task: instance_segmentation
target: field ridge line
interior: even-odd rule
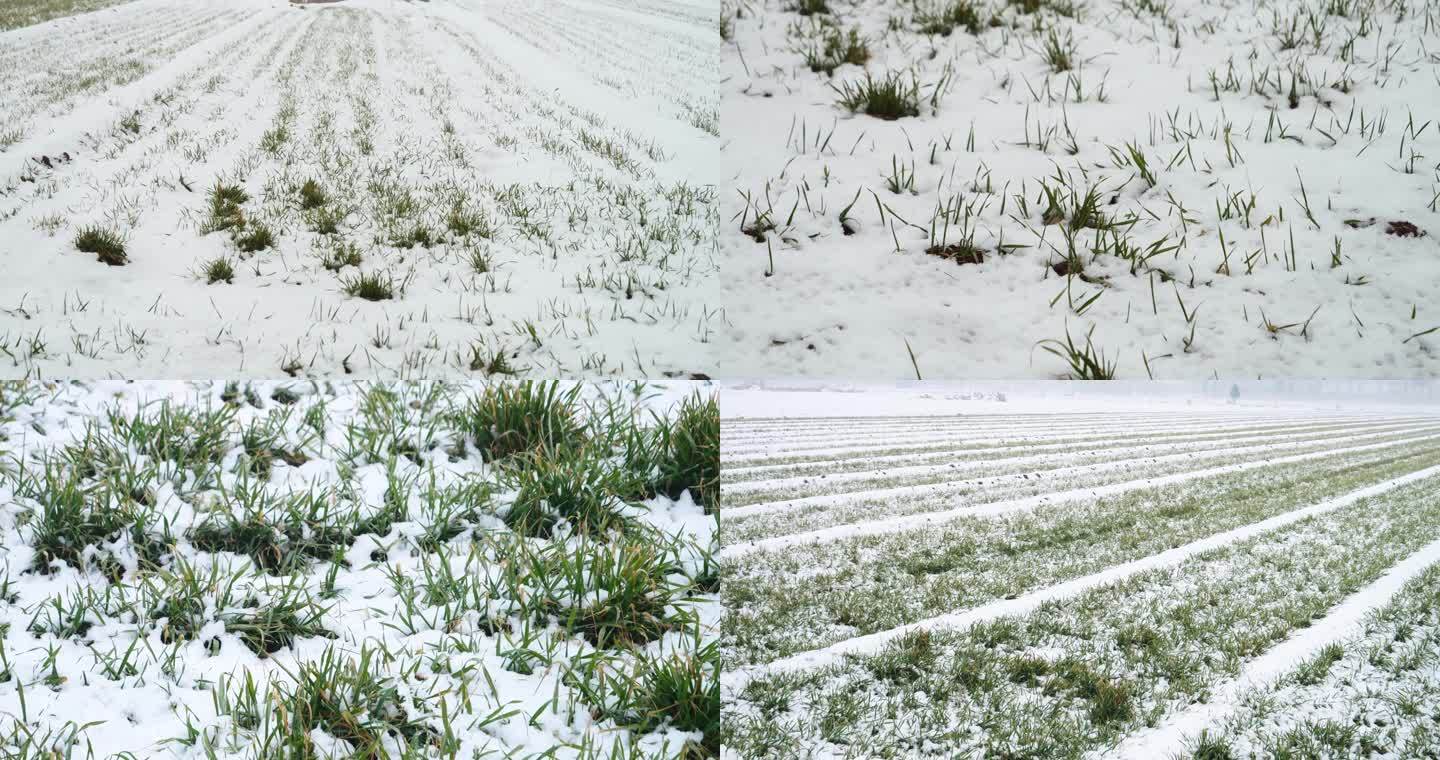
[[[1194,704],[1167,718],[1159,725],[1129,735],[1116,746],[1103,752],[1105,758],[1135,758],[1139,760],[1170,756],[1184,751],[1186,742],[1201,731],[1213,727],[1239,706],[1239,701],[1250,689],[1269,685],[1317,653],[1327,644],[1346,640],[1361,633],[1367,616],[1390,602],[1404,585],[1440,560],[1440,538],[1419,549],[1393,566],[1378,579],[1346,597],[1325,615],[1244,665],[1240,674],[1223,685],[1204,702]]]
[[[1056,584],[1010,599],[1000,600],[957,612],[936,616],[882,631],[841,641],[822,648],[799,653],[765,663],[732,670],[736,678],[746,680],[762,673],[792,671],[824,666],[848,654],[874,653],[892,640],[917,630],[943,628],[961,628],[1002,617],[1028,613],[1047,602],[1070,598],[1096,587],[1120,581],[1145,571],[1177,565],[1194,555],[1218,548],[1337,509],[1409,484],[1440,475],[1440,465],[1434,465],[1315,504],[1209,536],[1162,552],[1108,567],[1103,570]],[[1440,540],[1420,551],[1433,550],[1440,559]]]
[[[1358,433],[1364,435],[1408,432],[1404,427],[1372,425],[1315,431],[1256,434],[1206,440],[1102,446],[1074,451],[1049,451],[1030,455],[993,458],[967,458],[963,464],[972,467],[1000,463],[1023,465],[1063,462],[1065,458],[1099,454],[1130,455],[1126,458],[1093,463],[1104,464],[1171,457],[1183,454],[1203,455],[1211,453],[1241,451],[1271,443],[1284,443],[1304,441],[1322,441],[1342,433],[1352,435]],[[738,481],[727,487],[728,495],[744,494],[813,484],[846,484],[866,481],[888,476],[925,475],[949,472],[965,473],[965,469],[957,469],[954,463],[941,464],[899,465],[883,468],[839,472],[820,475],[793,475],[788,477]],[[1025,471],[1028,473],[1051,472],[1066,469],[1061,467]],[[1007,473],[988,477],[1003,478],[1019,473]],[[1123,442],[1124,438],[1116,438],[1115,442]]]
[[[971,452],[985,455],[1005,451],[1033,450],[1053,453],[1070,446],[1079,447],[1095,444],[1103,445],[1135,439],[1136,435],[1131,430],[1107,435],[1073,438],[1057,438],[1044,443],[1030,442],[1005,445],[976,446],[963,442],[957,445],[938,448],[923,448],[891,454],[879,453],[887,450],[883,444],[870,450],[877,453],[861,456],[842,456],[846,454],[862,452],[843,452],[837,455],[821,454],[830,458],[807,459],[767,464],[747,464],[728,467],[727,471],[732,475],[746,475],[784,470],[788,468],[842,465],[861,462],[875,462],[879,463],[946,454],[960,455]],[[1248,435],[1299,434],[1305,432],[1328,431],[1340,431],[1362,427],[1401,427],[1423,421],[1413,420],[1376,421],[1374,425],[1361,425],[1351,421],[1311,425],[1269,426]],[[1233,437],[1245,427],[1220,429],[1215,433],[1184,431],[1179,432],[1161,431],[1153,433],[1144,430],[1139,437],[1153,445],[1189,441],[1221,440]]]
[[[827,540],[826,534],[860,535],[873,528],[875,533],[894,532],[883,527],[908,521],[921,525],[933,518],[965,514],[992,515],[1028,508],[1047,501],[1064,502],[1090,495],[1108,495],[1137,489],[1148,484],[1163,485],[1185,481],[1191,478],[1245,471],[1270,464],[1284,464],[1341,453],[1362,451],[1435,439],[1434,425],[1403,432],[1422,432],[1426,434],[1352,447],[1328,449],[1276,458],[1243,462],[1100,486],[1059,491],[1024,498],[849,524],[750,542],[757,547],[768,541],[778,545],[812,540]],[[725,511],[728,518],[778,513],[801,506],[833,506],[873,499],[914,495],[937,494],[1005,476],[991,476],[917,485],[845,492],[732,507]],[[1234,454],[1256,449],[1276,450],[1295,446],[1291,445],[1256,446],[1211,450],[1215,454]],[[1193,453],[1183,452],[1179,454],[1154,457],[1137,457],[1116,462],[1127,463],[1185,458]],[[1104,472],[1105,468],[1093,464],[1047,471],[1054,472],[1065,469]],[[739,553],[750,550],[750,544],[738,544],[727,548]],[[1351,440],[1375,437],[1382,434],[1355,436]],[[1111,469],[1119,468],[1117,463],[1102,463]],[[785,543],[780,539],[797,539]]]
[[[1038,442],[1063,440],[1070,438],[1121,439],[1138,431],[1159,435],[1172,434],[1222,432],[1275,425],[1245,422],[1221,425],[1207,420],[1148,422],[1137,419],[1130,425],[1105,433],[1093,432],[1096,426],[1082,424],[1025,428],[999,426],[982,429],[976,428],[934,431],[921,434],[902,434],[870,437],[875,443],[845,444],[859,435],[866,435],[872,431],[840,433],[822,438],[796,438],[783,435],[759,441],[732,441],[722,445],[722,461],[739,461],[777,456],[826,456],[863,451],[1013,441]],[[1330,419],[1304,423],[1303,427],[1340,426],[1358,423],[1391,424],[1412,424],[1421,420],[1411,419]],[[1124,426],[1130,420],[1108,420],[1106,425]]]

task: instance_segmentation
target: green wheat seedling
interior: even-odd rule
[[[323,268],[333,272],[338,272],[346,267],[359,267],[363,261],[363,254],[355,243],[340,239],[335,239],[323,251],[320,256],[320,262]]]
[[[329,609],[316,603],[315,599],[301,587],[287,585],[276,600],[252,608],[226,613],[222,617],[226,632],[238,637],[242,643],[256,655],[264,657],[292,646],[300,638],[337,638],[336,634],[324,628],[320,621]]]
[[[824,30],[821,44],[813,43],[803,51],[804,60],[811,71],[831,75],[842,65],[864,66],[870,59],[871,55],[867,42],[861,37],[858,29],[851,28],[847,33],[837,29]]]
[[[506,550],[516,558],[510,572],[499,583],[519,589],[528,586],[534,590],[532,594],[506,593],[510,598],[523,599],[531,617],[554,621],[600,648],[643,645],[681,626],[685,617],[676,615],[672,605],[683,600],[687,589],[670,578],[671,565],[655,541],[625,538],[604,543],[587,536],[573,542],[544,544],[539,550],[522,550],[512,546]],[[589,589],[604,589],[605,594],[594,594]]]
[[[828,0],[794,0],[789,9],[790,11],[804,16],[827,15],[832,12],[828,5]]]
[[[567,447],[553,450],[539,449],[517,460],[506,471],[505,485],[515,490],[516,495],[504,517],[506,525],[521,535],[542,538],[550,538],[560,523],[564,522],[573,533],[604,532],[624,525],[626,521],[621,512],[622,503],[616,495],[622,488],[619,471],[608,467],[595,449]]]
[[[340,277],[340,284],[343,292],[353,297],[374,302],[394,299],[398,294],[403,292],[404,283],[396,281],[392,274],[384,272],[361,272],[348,277]]]
[[[310,208],[304,212],[306,222],[310,229],[317,234],[329,236],[338,235],[349,214],[335,204],[328,201],[324,204]]]
[[[1116,364],[1114,360],[1106,358],[1103,352],[1094,345],[1092,338],[1095,326],[1085,333],[1083,346],[1077,345],[1067,329],[1063,340],[1049,339],[1040,341],[1035,345],[1064,360],[1069,368],[1068,378],[1078,380],[1109,380],[1114,379]]]
[[[243,232],[237,232],[234,239],[237,246],[242,252],[253,253],[275,247],[276,241],[274,234],[268,226],[262,223],[255,222],[246,226]]]
[[[962,28],[971,35],[979,34],[987,22],[982,19],[982,7],[971,0],[942,0],[922,5],[918,3],[913,18],[913,23],[917,31],[923,34],[949,36],[956,28]]]
[[[1052,28],[1043,42],[1041,53],[1043,59],[1053,72],[1060,73],[1071,71],[1074,67],[1077,50],[1072,34],[1068,32],[1063,38]]]
[[[233,264],[227,257],[219,256],[205,262],[201,265],[200,274],[207,284],[224,283],[232,283],[235,275]]]
[[[688,490],[709,514],[718,511],[720,424],[718,400],[714,394],[706,398],[697,393],[686,398],[672,416],[655,416],[652,431],[645,434],[649,441],[645,449],[653,452],[646,463],[654,470],[653,492],[675,499]],[[627,457],[641,458],[627,451]]]
[[[300,208],[307,211],[320,208],[328,204],[330,200],[328,195],[317,181],[313,179],[307,179],[300,187],[298,191]]]
[[[378,757],[388,753],[387,748],[397,743],[414,751],[434,744],[441,733],[427,719],[436,708],[432,698],[409,694],[409,689],[400,681],[382,672],[380,663],[384,656],[367,644],[357,652],[328,648],[318,659],[302,662],[294,676],[294,685],[281,683],[269,699],[252,702],[241,693],[231,698],[237,704],[254,703],[256,712],[270,717],[256,724],[266,732],[256,742],[299,757],[314,751],[310,733],[317,729],[345,742],[359,756]],[[254,691],[247,672],[245,689]]]
[[[455,413],[453,425],[467,434],[469,441],[487,461],[497,461],[520,453],[579,446],[585,441],[585,431],[577,404],[579,388],[562,389],[558,382],[526,381],[515,384],[496,384],[470,400]]]
[[[99,226],[87,226],[78,231],[73,244],[78,251],[96,254],[97,260],[110,266],[121,266],[128,263],[129,259],[123,238],[115,230]]]
[[[603,717],[628,728],[643,732],[667,725],[683,731],[697,732],[705,739],[690,752],[681,752],[684,757],[713,757],[719,754],[720,679],[721,663],[718,647],[713,644],[700,645],[692,653],[647,655],[630,665],[602,653],[587,655],[575,660],[564,678],[579,689],[585,701]]]
[[[207,234],[211,232],[236,230],[245,226],[246,220],[242,206],[249,200],[249,195],[239,185],[228,185],[218,181],[209,194],[209,220],[202,226],[201,234]]]
[[[830,85],[839,97],[839,105],[852,112],[864,114],[885,120],[896,120],[907,117],[916,117],[920,116],[921,88],[918,76],[912,73],[908,78],[901,72],[892,72],[877,80],[868,71],[863,80]]]
[[[21,471],[16,482],[18,494],[38,503],[39,513],[32,527],[31,544],[36,550],[32,568],[39,572],[51,573],[55,562],[81,568],[85,547],[117,538],[130,521],[125,510],[113,508],[107,491],[90,489],[73,473],[55,463],[48,463],[38,472]]]

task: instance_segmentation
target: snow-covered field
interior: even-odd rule
[[[1436,568],[1440,566],[1440,415],[1433,406],[1351,406],[1347,409],[1214,402],[1017,400],[925,393],[831,393],[830,416],[769,416],[803,393],[749,389],[722,411],[721,476],[725,529],[720,553],[724,671],[722,737],[726,757],[1428,757],[1440,751],[1440,715],[1433,710],[1437,665]]]
[[[137,0],[0,33],[0,326],[0,358],[10,375],[210,378],[242,372],[250,376],[533,372],[660,377],[715,373],[708,341],[721,324],[714,245],[719,151],[714,12],[704,1],[622,2],[618,0],[357,0],[300,6],[276,0]],[[63,0],[23,0],[15,24],[101,5]]]
[[[717,532],[718,412],[711,388],[687,383],[523,384],[101,383],[0,385],[0,753],[10,758],[482,758],[660,758],[713,756],[718,750],[719,693]]]
[[[1430,376],[1440,367],[1440,315],[1429,292],[1440,274],[1440,5],[1433,0],[1272,0],[1193,2],[1149,0],[723,0],[720,110],[727,172],[719,246],[729,330],[719,351],[728,377],[800,376],[884,379],[997,377]]]

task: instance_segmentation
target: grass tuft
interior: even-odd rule
[[[487,461],[496,461],[516,454],[541,450],[553,451],[582,444],[586,436],[576,408],[579,386],[562,391],[558,382],[536,382],[527,380],[516,384],[499,384],[490,386],[484,393],[471,399],[455,418],[455,425],[467,434],[473,444]]]
[[[619,509],[624,504],[616,496],[620,483],[619,474],[606,463],[603,455],[588,448],[565,448],[538,452],[526,458],[518,468],[505,472],[506,484],[516,490],[516,496],[503,520],[513,531],[529,537],[550,538],[559,523],[566,522],[575,533],[600,533],[625,524]]]
[[[348,295],[370,301],[392,300],[396,291],[393,279],[388,275],[372,272],[370,273],[359,273],[348,279],[341,278],[342,290]]]
[[[275,247],[275,238],[273,233],[266,224],[256,223],[250,225],[244,233],[236,236],[235,241],[240,250],[248,253],[252,253]]]
[[[329,201],[328,196],[318,182],[313,179],[307,179],[299,190],[301,210],[314,210],[326,205]]]
[[[908,82],[900,72],[893,72],[878,80],[867,72],[863,81],[845,82],[838,86],[832,85],[840,97],[839,104],[852,112],[861,113],[885,120],[896,120],[906,117],[918,117],[920,113],[920,86],[918,80],[912,77]]]
[[[98,226],[87,226],[78,233],[74,241],[75,247],[80,251],[95,254],[100,262],[113,266],[125,265],[129,260],[123,240],[115,231]]]
[[[1116,364],[1114,360],[1107,360],[1103,353],[1093,344],[1092,338],[1094,326],[1085,335],[1084,347],[1077,346],[1067,329],[1064,340],[1050,339],[1040,341],[1037,345],[1041,346],[1048,352],[1065,360],[1069,366],[1069,379],[1082,380],[1109,380],[1114,379]]]
[[[984,23],[982,19],[980,6],[970,0],[953,0],[949,3],[918,8],[913,19],[918,31],[925,34],[948,36],[957,28],[963,28],[971,34],[977,34],[983,29]]]
[[[869,61],[871,54],[867,43],[860,35],[858,29],[851,29],[847,34],[838,29],[832,29],[825,35],[822,46],[812,46],[804,51],[805,62],[812,71],[829,75],[842,65],[847,64],[863,66]]]
[[[202,274],[208,284],[213,284],[218,282],[233,283],[234,271],[233,265],[228,258],[221,256],[213,259],[205,263],[202,268]]]
[[[675,416],[667,421],[657,420],[657,447],[660,452],[655,489],[673,500],[688,490],[697,502],[705,506],[708,512],[718,508],[719,479],[720,418],[717,398],[713,395],[705,399],[698,392],[684,400]]]
[[[250,198],[243,188],[237,185],[229,185],[217,181],[210,194],[210,218],[203,231],[208,232],[239,229],[245,226],[246,221],[242,206]]]
[[[352,242],[337,240],[321,257],[322,266],[328,270],[337,272],[347,266],[358,267],[362,263],[363,257],[358,247]]]

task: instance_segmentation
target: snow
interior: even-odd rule
[[[1248,461],[1095,487],[1053,492],[1031,497],[871,521],[860,522],[725,546],[721,553],[722,558],[732,557],[752,551],[780,549],[789,546],[863,536],[898,532],[936,524],[957,516],[990,516],[1031,509],[1037,506],[1124,493],[1128,491],[1190,481],[1260,468],[1324,458],[1340,453],[1353,453],[1391,447],[1421,440],[1431,440],[1437,436],[1419,435],[1395,441],[1333,448],[1320,451]],[[944,485],[899,487],[883,490],[888,496],[940,490]],[[849,493],[804,499],[804,503],[835,504],[857,497]],[[876,491],[863,494],[866,498],[874,498]]]
[[[385,376],[480,370],[497,354],[518,372],[662,377],[715,372],[708,336],[718,328],[713,238],[718,151],[713,57],[703,50],[715,33],[702,4],[680,1],[639,9],[626,3],[567,0],[538,4],[517,0],[356,0],[300,7],[278,0],[138,0],[109,9],[0,33],[0,86],[17,96],[0,105],[0,119],[18,140],[0,153],[0,352],[11,374],[198,378],[295,374]],[[245,217],[274,231],[277,246],[247,254],[223,230],[202,234],[210,214],[208,192],[221,180],[246,190]],[[72,244],[79,230],[95,224],[123,236],[129,263],[108,267]],[[336,234],[325,233],[299,206],[298,186],[316,178],[343,219]],[[400,291],[391,300],[366,301],[343,291],[361,272],[392,279]],[[455,202],[489,219],[491,234],[453,232],[448,219]],[[357,246],[362,262],[330,272],[321,263],[340,241]],[[216,258],[228,258],[235,272],[230,282],[207,283],[200,270]],[[401,244],[416,224],[429,229],[433,243]]]
[[[1141,465],[1168,463],[1191,463],[1210,458],[1225,458],[1241,455],[1284,451],[1293,448],[1306,448],[1328,441],[1332,435],[1266,437],[1251,445],[1215,447],[1200,451],[1187,450],[1164,454],[1148,450],[1140,456],[1125,456],[1137,453],[1124,447],[1109,450],[1106,461],[1080,465],[1020,470],[1012,474],[990,475],[975,479],[946,478],[943,483],[898,486],[890,488],[842,489],[836,493],[767,502],[763,504],[731,507],[726,513],[729,517],[777,512],[803,506],[826,505],[894,496],[903,497],[969,490],[981,484],[1000,485],[1017,481],[1064,481],[1073,477],[1117,471],[1130,471]],[[1440,427],[1387,428],[1372,433],[1373,428],[1359,427],[1346,430],[1348,441],[1395,437],[1397,433],[1419,433],[1435,431]],[[764,487],[791,485],[826,486],[853,478],[838,476],[825,478],[803,477],[782,481],[760,481]],[[888,471],[898,477],[907,474],[953,473],[958,476],[964,472],[961,468],[940,466],[921,468],[898,468]],[[1017,465],[1045,464],[1044,458],[1039,461],[1022,457],[1012,461]],[[731,494],[744,493],[748,488],[726,489]],[[870,478],[872,473],[856,473],[854,479]],[[1400,438],[1404,441],[1412,441],[1416,438]]]
[[[1274,681],[1314,655],[1327,644],[1341,642],[1360,633],[1369,614],[1385,605],[1410,581],[1440,561],[1440,540],[1424,546],[1393,566],[1382,577],[1350,595],[1326,614],[1245,665],[1240,675],[1217,689],[1210,698],[1168,718],[1159,726],[1134,733],[1117,747],[1105,753],[1106,757],[1139,759],[1169,756],[1182,750],[1186,740],[1208,727],[1217,727],[1226,715],[1238,708],[1238,699],[1245,693]]]
[[[722,46],[722,106],[731,192],[725,195],[720,250],[729,320],[721,352],[728,372],[747,377],[822,377],[855,380],[1058,377],[1068,368],[1040,342],[1090,337],[1120,378],[1431,377],[1440,363],[1440,319],[1428,291],[1440,277],[1440,217],[1435,200],[1440,124],[1427,109],[1440,98],[1432,54],[1440,40],[1426,3],[1351,4],[1336,12],[1297,0],[1191,3],[1043,3],[1039,13],[1021,14],[1010,4],[979,4],[983,29],[938,35],[919,32],[912,8],[883,0],[830,1],[830,12],[801,17],[789,0],[733,5],[731,39]],[[1069,255],[1064,224],[1045,224],[1042,182],[1059,189],[1058,177],[1078,196],[1097,189],[1101,212],[1135,220],[1116,235],[1134,249],[1168,249],[1144,262],[1092,250],[1113,243],[1087,227],[1073,241],[1085,278],[1051,268]],[[891,121],[849,112],[836,89],[892,75],[920,85],[918,114]],[[867,65],[841,64],[831,76],[809,70],[804,57],[831,30],[858,32],[872,54]],[[961,264],[924,253],[930,245],[960,243],[968,234],[985,254],[983,262]],[[1042,54],[1051,34],[1074,43],[1069,70],[1054,71]],[[1147,179],[1128,157],[1131,146],[1144,156],[1155,179]],[[1414,224],[1425,236],[1387,234],[1399,221]],[[776,229],[755,232],[756,215],[767,215]]]
[[[34,468],[107,425],[107,413],[130,416],[166,403],[189,409],[221,408],[225,382],[109,381],[10,385],[0,391],[0,555],[9,571],[0,605],[0,657],[6,658],[0,692],[1,746],[13,751],[11,731],[22,725],[46,751],[71,729],[104,756],[132,753],[135,757],[207,757],[203,745],[173,743],[195,729],[222,758],[258,758],[254,727],[222,707],[248,677],[255,679],[264,701],[271,686],[289,688],[299,667],[314,662],[332,647],[351,663],[363,647],[387,652],[378,671],[417,696],[415,716],[436,728],[435,698],[445,694],[461,753],[581,757],[581,743],[603,752],[632,746],[639,757],[669,757],[695,735],[667,725],[642,734],[595,717],[569,678],[584,658],[605,655],[624,667],[640,656],[689,651],[719,636],[717,596],[703,593],[676,604],[675,613],[694,616],[694,628],[672,630],[640,647],[600,649],[556,622],[482,630],[483,618],[519,620],[515,600],[500,592],[501,566],[518,558],[487,556],[486,542],[512,535],[494,512],[479,515],[440,550],[424,549],[417,540],[436,519],[422,493],[431,483],[440,489],[473,482],[489,483],[499,508],[513,499],[494,467],[472,451],[458,458],[431,448],[412,460],[367,461],[350,453],[349,424],[364,425],[367,397],[385,386],[401,396],[408,435],[422,441],[424,426],[445,424],[440,411],[423,406],[431,384],[251,382],[264,411],[240,401],[229,434],[266,420],[282,419],[287,441],[309,431],[308,461],[295,467],[278,463],[258,489],[282,497],[308,493],[328,494],[331,503],[366,511],[381,507],[397,481],[410,514],[383,535],[364,533],[345,549],[345,567],[319,561],[287,577],[257,573],[247,555],[197,550],[187,531],[245,485],[239,447],[233,439],[220,466],[219,489],[178,489],[168,480],[154,487],[155,509],[178,539],[162,569],[139,572],[127,535],[109,546],[129,570],[121,581],[111,582],[93,566],[84,571],[64,565],[49,575],[32,572],[35,504],[15,491],[18,467]],[[250,594],[263,600],[297,587],[309,603],[324,607],[320,622],[334,637],[307,636],[265,658],[256,655],[215,616],[226,611],[214,586],[204,594],[208,623],[188,642],[163,642],[154,621],[153,594],[176,590],[184,561],[200,575],[219,573],[218,588],[233,582],[235,608]],[[658,496],[625,510],[640,524],[656,528],[656,549],[687,574],[696,573],[717,539],[718,521],[686,494],[676,500]],[[584,385],[579,401],[630,412],[647,421],[651,412],[664,416],[702,385],[677,381],[654,385],[603,383]],[[424,602],[409,610],[398,586],[408,581],[425,593],[438,582],[429,575],[443,566],[478,583],[482,606],[451,609]],[[95,624],[82,636],[41,635],[30,630],[61,597],[94,599],[88,618]],[[104,673],[102,656],[128,654],[138,673]],[[539,659],[530,673],[509,666],[507,652],[531,649]],[[294,408],[269,400],[281,386],[301,395]],[[316,435],[301,418],[321,407],[326,429]],[[352,749],[338,737],[314,736],[342,756]],[[458,397],[484,389],[478,381],[448,388]],[[333,572],[334,594],[321,596],[327,572]],[[151,456],[131,450],[130,457],[143,466]],[[513,713],[492,724],[484,718],[491,713]],[[579,546],[561,535],[552,546]],[[54,672],[62,681],[44,682]]]
[[[1003,464],[1026,466],[1066,462],[1078,458],[1090,458],[1102,452],[1105,456],[1144,455],[1145,459],[1123,460],[1117,461],[1160,461],[1163,456],[1233,453],[1252,449],[1247,446],[1235,447],[1234,444],[1252,444],[1260,442],[1312,442],[1334,434],[1333,428],[1276,435],[1257,434],[1228,437],[1215,441],[1159,443],[1101,448],[1095,444],[1133,442],[1137,431],[1132,426],[1128,435],[1122,438],[1058,445],[1070,450],[1060,453],[1024,453],[1057,445],[1003,446],[985,449],[986,456],[998,453],[1019,453],[1023,455],[1003,459]],[[828,486],[868,481],[883,477],[928,476],[964,472],[992,462],[967,459],[961,462],[888,467],[883,469],[858,470],[741,481],[725,486],[727,496],[779,488],[813,484]],[[1393,424],[1351,428],[1347,432],[1359,433],[1394,430]],[[904,454],[876,458],[875,464],[905,461]],[[1062,474],[1064,467],[1045,470],[1049,474]],[[816,466],[834,465],[821,461]],[[731,468],[732,474],[741,468]]]
[[[875,654],[896,639],[916,631],[946,628],[960,629],[1002,617],[1025,614],[1047,603],[1074,597],[1087,590],[1113,583],[1149,570],[1174,566],[1195,555],[1244,540],[1254,536],[1388,492],[1407,484],[1440,476],[1440,466],[1434,466],[1354,491],[1340,497],[1315,504],[1239,528],[1223,532],[1141,559],[1112,566],[1102,571],[1070,580],[1012,599],[1003,600],[960,612],[942,615],[873,634],[855,637],[821,649],[813,650],[744,670],[727,672],[727,678],[734,678],[736,687],[757,674],[817,668],[838,661],[848,654]],[[1150,748],[1134,757],[1158,757],[1166,755]],[[1440,554],[1431,553],[1432,559],[1440,559]]]

